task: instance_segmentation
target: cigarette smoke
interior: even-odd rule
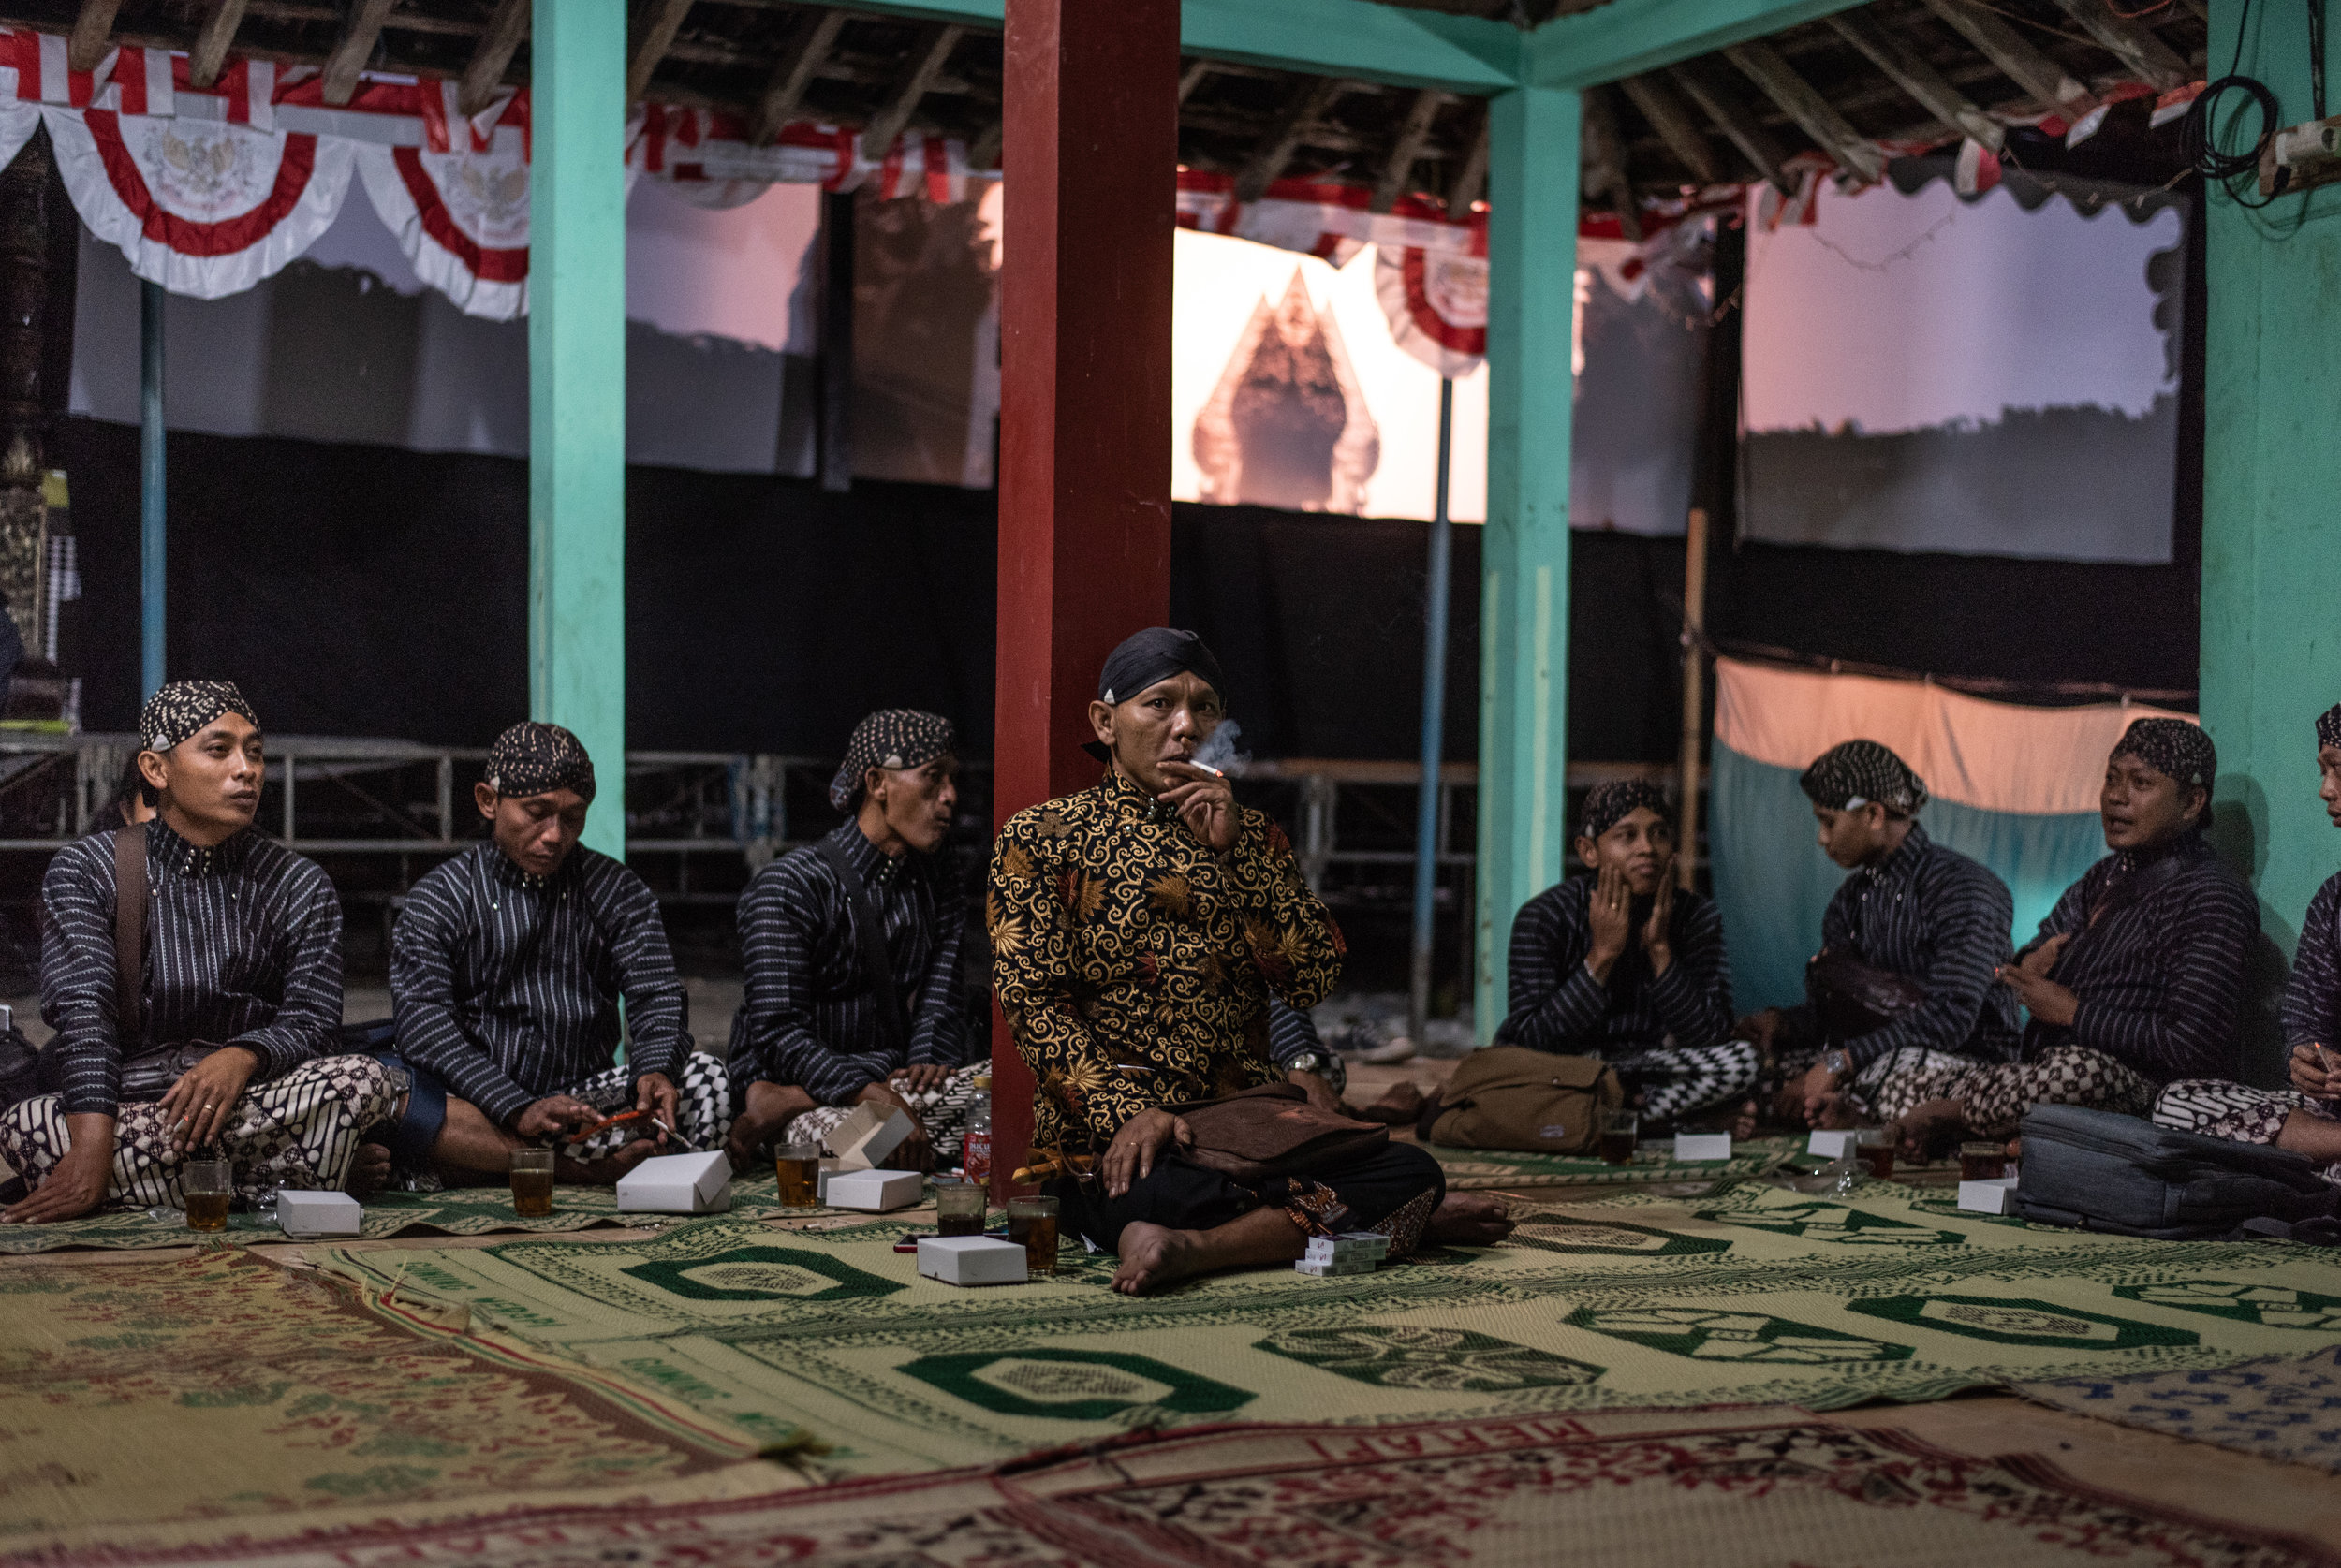
[[[1226,771],[1235,766],[1251,760],[1249,751],[1239,750],[1238,743],[1242,735],[1241,725],[1233,721],[1224,721],[1198,749],[1194,760],[1201,764]]]

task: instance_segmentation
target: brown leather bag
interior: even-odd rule
[[[132,1051],[143,1034],[143,980],[144,937],[149,902],[144,825],[130,825],[114,831],[112,843],[116,880],[114,945],[116,960],[115,1015],[117,1043],[122,1053],[119,1099],[125,1104],[159,1101],[183,1074],[220,1048],[217,1045],[192,1043]]]
[[[1298,1176],[1347,1165],[1387,1147],[1389,1127],[1328,1113],[1309,1104],[1301,1087],[1288,1083],[1256,1087],[1221,1099],[1163,1107],[1186,1121],[1196,1141],[1185,1153],[1196,1163],[1248,1184],[1281,1176]]]
[[[1625,1088],[1615,1070],[1598,1058],[1559,1055],[1517,1046],[1497,1045],[1477,1049],[1461,1061],[1438,1096],[1438,1108],[1426,1129],[1431,1141],[1452,1147],[1570,1155],[1591,1151],[1597,1144],[1604,1116],[1625,1105]]]

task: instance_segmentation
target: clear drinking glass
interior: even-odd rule
[[[1972,1141],[1960,1144],[1961,1180],[1981,1180],[2001,1179],[2007,1175],[2008,1157],[2004,1144],[1991,1141]]]
[[[1877,1180],[1890,1179],[1893,1173],[1896,1149],[1896,1138],[1892,1131],[1882,1128],[1862,1129],[1857,1135],[1856,1156],[1868,1175]]]
[[[514,1209],[517,1216],[524,1218],[547,1217],[552,1213],[554,1180],[554,1153],[551,1149],[524,1148],[512,1151],[509,1170]]]
[[[199,1232],[216,1232],[225,1230],[233,1191],[232,1173],[228,1162],[221,1160],[194,1160],[182,1165],[181,1183],[187,1229]]]
[[[1057,1267],[1059,1199],[1044,1197],[1011,1197],[1008,1204],[1009,1240],[1022,1243],[1026,1248],[1028,1279],[1053,1276]]]
[[[1629,1107],[1607,1112],[1603,1118],[1599,1135],[1598,1152],[1604,1162],[1612,1165],[1625,1165],[1633,1162],[1638,1145],[1639,1116],[1636,1110]]]
[[[789,1209],[810,1209],[821,1206],[817,1172],[823,1154],[818,1143],[781,1144],[775,1150],[778,1199],[782,1207]]]
[[[987,1192],[981,1184],[971,1181],[940,1180],[935,1187],[939,1235],[946,1237],[979,1235],[983,1232],[987,1209]]]

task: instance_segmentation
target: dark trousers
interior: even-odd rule
[[[1062,1228],[1115,1253],[1123,1227],[1133,1223],[1148,1223],[1183,1230],[1208,1230],[1263,1207],[1284,1203],[1283,1179],[1250,1186],[1173,1152],[1158,1160],[1150,1175],[1135,1182],[1120,1199],[1108,1198],[1102,1180],[1083,1182],[1063,1177],[1051,1182],[1045,1190],[1059,1199]],[[1312,1171],[1306,1180],[1332,1189],[1350,1210],[1346,1228],[1371,1229],[1424,1193],[1434,1193],[1434,1207],[1444,1193],[1444,1175],[1436,1161],[1419,1146],[1393,1143],[1339,1168]]]

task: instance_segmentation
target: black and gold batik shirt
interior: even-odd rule
[[[1281,1080],[1270,1059],[1267,1000],[1272,992],[1299,1009],[1314,1005],[1337,981],[1345,944],[1330,914],[1303,881],[1287,836],[1261,812],[1242,808],[1238,842],[1223,856],[1209,849],[1185,824],[1118,773],[1088,790],[1020,812],[1001,831],[991,866],[986,911],[997,997],[1021,1054],[1043,1085],[1037,1101],[1034,1148],[1081,1150],[1106,1141],[1138,1111]]]

